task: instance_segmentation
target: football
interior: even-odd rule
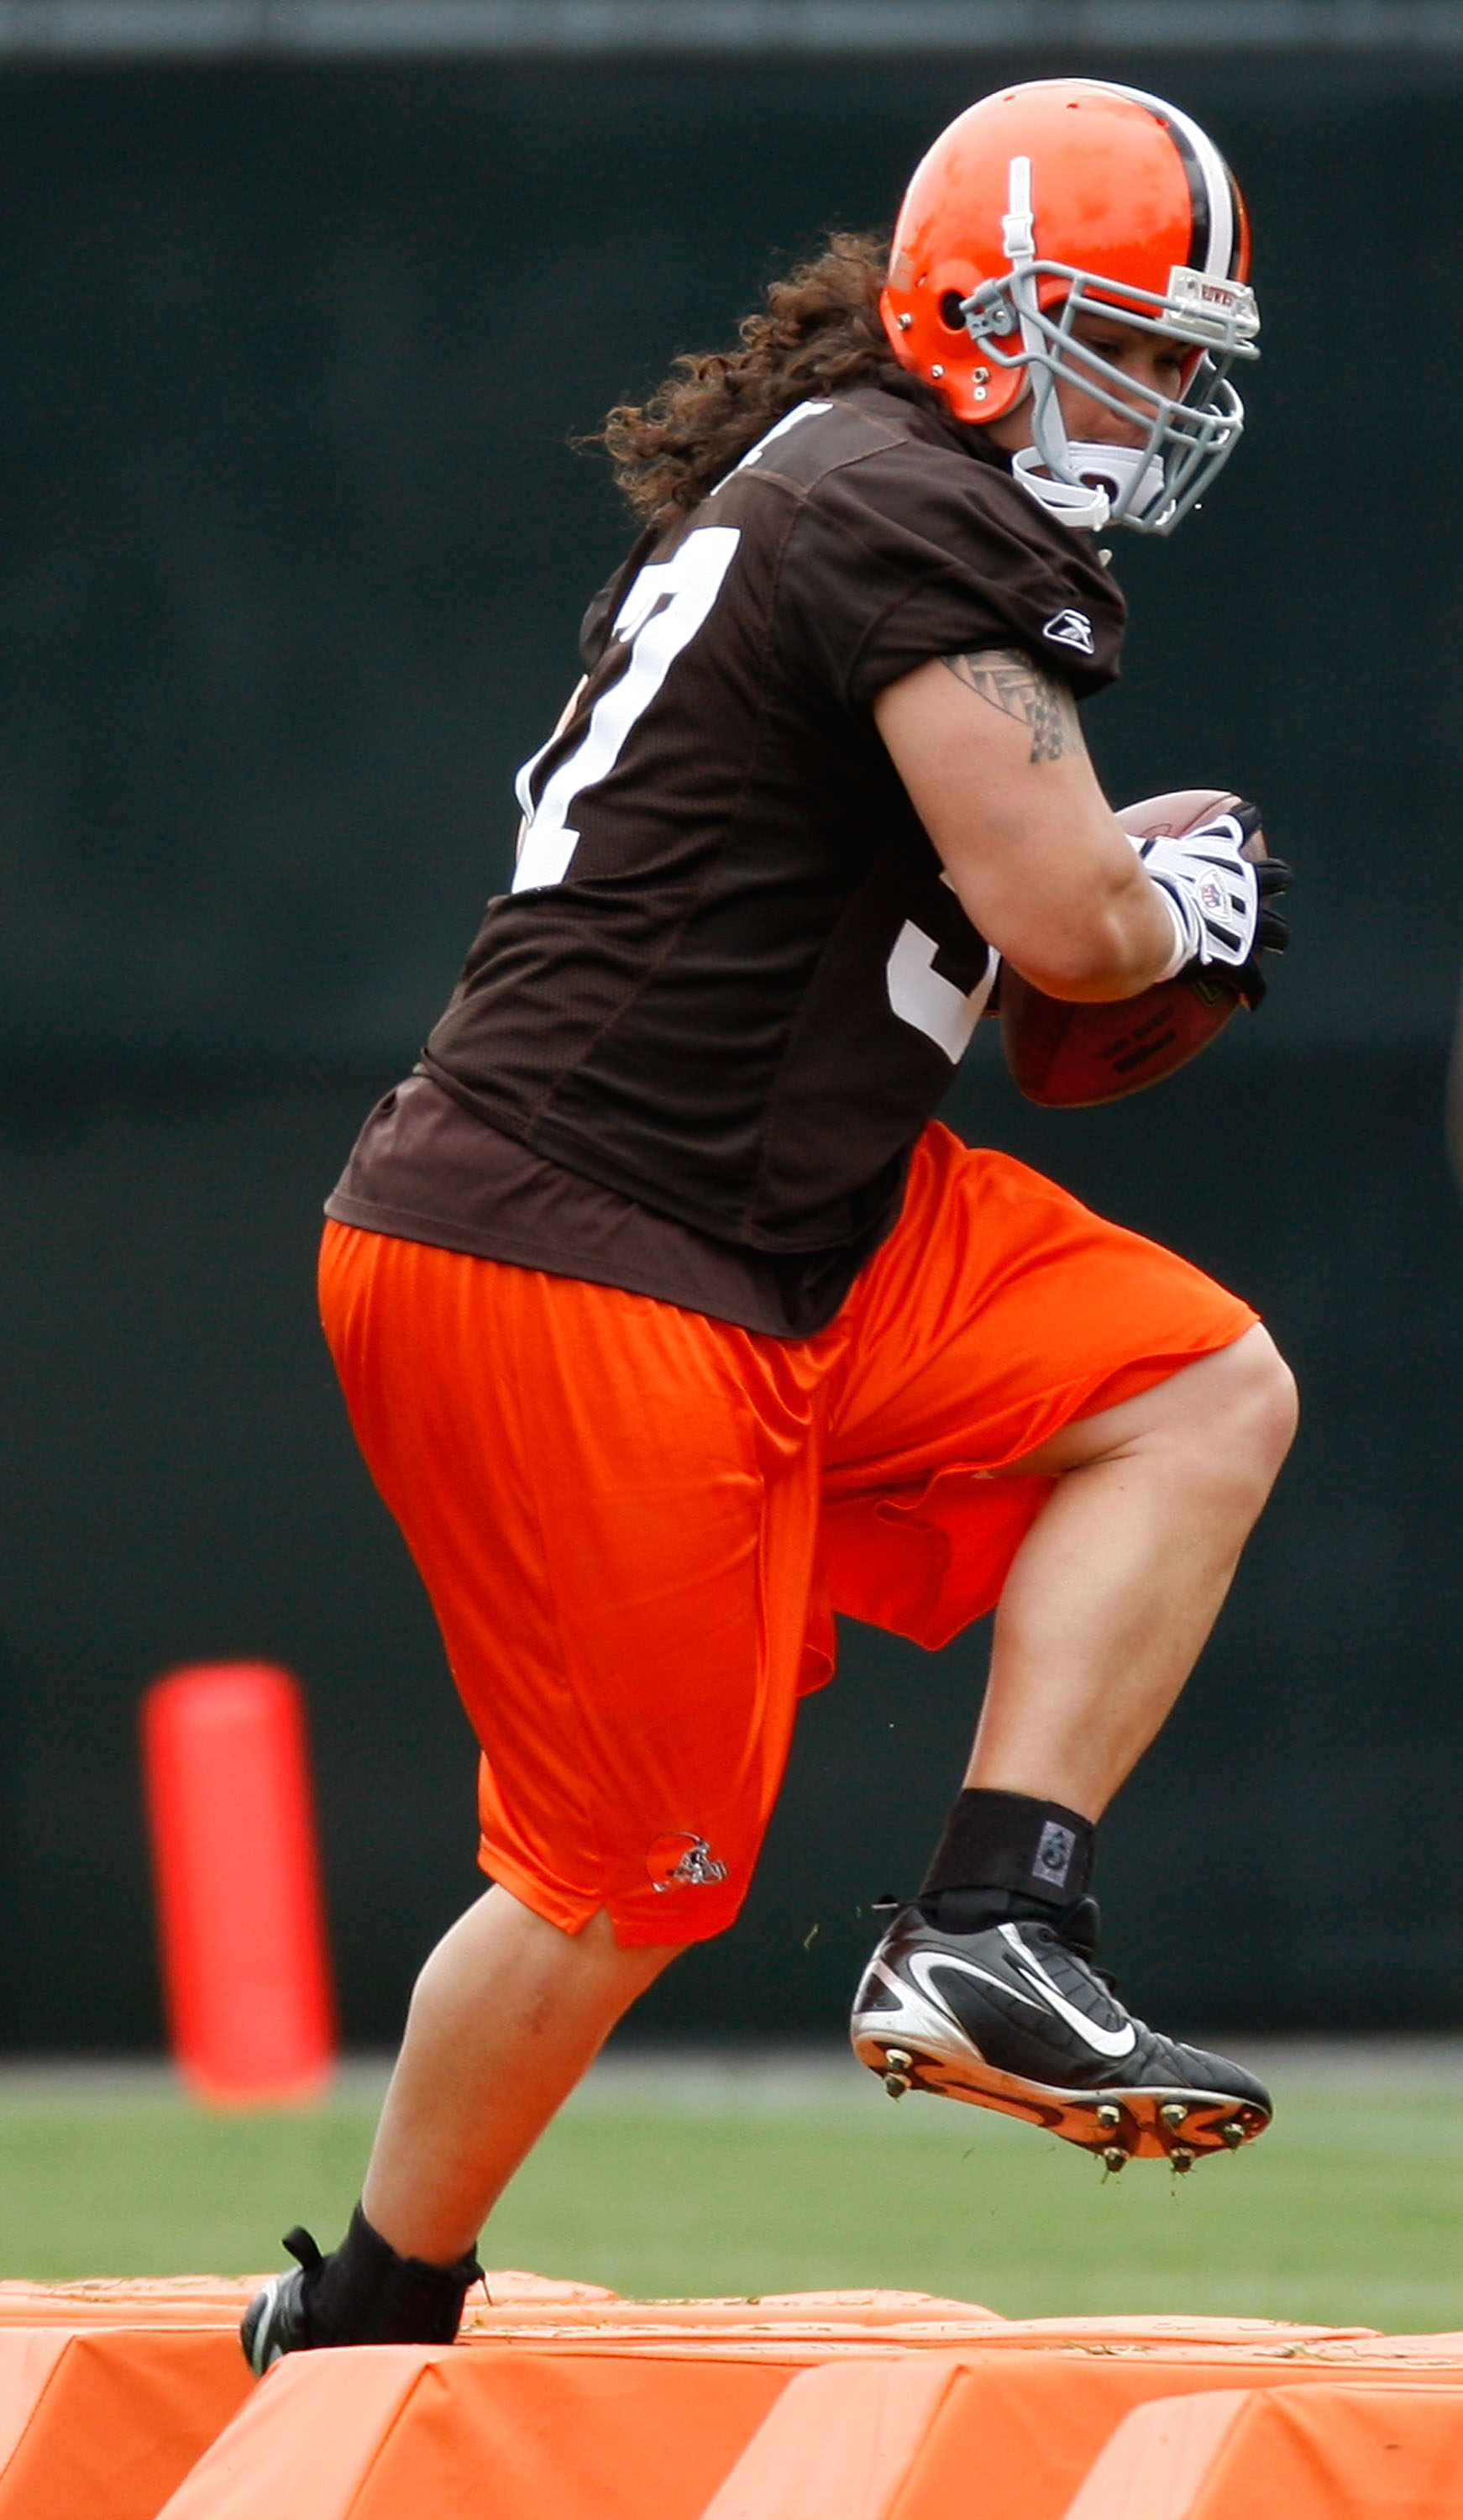
[[[1084,1107],[1117,1100],[1163,1080],[1208,1046],[1228,1021],[1241,1002],[1231,987],[1202,971],[1185,972],[1121,1002],[1081,1004],[1051,999],[1006,965],[1000,972],[999,993],[1003,1048],[1012,1077],[1027,1100],[1048,1107]],[[1196,788],[1157,795],[1117,811],[1124,829],[1139,838],[1180,836],[1239,803],[1231,791]],[[1245,854],[1258,860],[1267,853],[1258,829],[1245,843]]]

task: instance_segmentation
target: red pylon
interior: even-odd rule
[[[161,1678],[146,1691],[142,1708],[143,1754],[167,2008],[174,2055],[184,2079],[200,2099],[223,2106],[299,2101],[319,2092],[330,2075],[335,2042],[300,1688],[288,1671],[264,1663],[192,1665]]]

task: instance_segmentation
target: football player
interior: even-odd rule
[[[330,1205],[321,1278],[324,1320],[360,1444],[429,1590],[480,1757],[481,1861],[493,1883],[424,1964],[353,2225],[329,2257],[303,2231],[244,2323],[255,2368],[295,2348],[454,2335],[490,2204],[620,2016],[676,1953],[734,1919],[779,1785],[798,1693],[831,1676],[834,1609],[938,1646],[995,1604],[992,1663],[969,1770],[918,1895],[892,1919],[856,1999],[857,2052],[888,2080],[1017,2112],[1119,2163],[1137,2150],[1188,2161],[1264,2129],[1268,2096],[1246,2069],[1148,2030],[1094,1970],[1094,1824],[1183,1686],[1293,1432],[1291,1378],[1250,1307],[1173,1255],[1101,1220],[1017,1161],[960,1144],[932,1117],[1007,959],[1044,993],[1075,1003],[1124,1000],[1192,966],[1239,991],[1279,932],[1231,817],[1143,862],[1100,794],[1076,708],[1116,674],[1125,611],[1097,536],[1110,524],[1166,534],[1217,474],[1243,424],[1231,371],[1256,353],[1245,210],[1219,152],[1183,112],[1123,86],[1067,79],[1007,88],[962,113],[915,171],[887,263],[850,237],[774,290],[729,354],[688,360],[647,405],[612,413],[605,438],[643,531],[584,625],[582,684],[519,780],[520,853],[416,1071],[373,1112]]]

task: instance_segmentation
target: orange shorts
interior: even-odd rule
[[[961,1145],[936,1124],[918,1142],[900,1224],[864,1270],[832,1325],[801,1342],[761,1335],[643,1296],[329,1223],[321,1266],[322,1313],[360,1446],[429,1590],[456,1683],[481,1748],[482,1866],[534,1910],[572,1933],[604,1907],[623,1946],[689,1943],[726,1928],[743,1899],[784,1767],[798,1693],[832,1676],[834,1609],[937,1647],[993,1605],[1049,1481],[994,1475],[1068,1423],[1132,1396],[1251,1328],[1252,1310],[1172,1253],[1105,1222],[1013,1158]]]

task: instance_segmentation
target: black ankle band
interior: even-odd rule
[[[1085,1896],[1091,1875],[1095,1831],[1092,1823],[1068,1808],[1032,1797],[998,1790],[966,1788],[957,1796],[921,1888],[921,1900],[952,1890],[1003,1889],[1049,1902],[1056,1907],[1065,1907]]]
[[[457,2334],[466,2291],[483,2274],[474,2251],[446,2267],[399,2255],[370,2224],[358,2204],[344,2241],[307,2278],[307,2313],[312,2344],[450,2343]]]

